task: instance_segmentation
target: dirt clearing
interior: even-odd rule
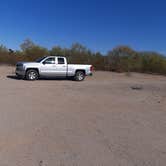
[[[12,72],[15,68],[2,66],[0,69],[0,159],[0,165],[5,166],[111,166],[165,166],[166,160],[166,77],[134,73],[129,77],[124,74],[119,74],[108,72],[96,72],[93,77],[87,77],[84,82],[76,82],[68,80],[40,80],[33,82],[18,80],[12,77]]]

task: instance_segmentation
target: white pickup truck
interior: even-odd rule
[[[66,59],[65,57],[53,56],[46,56],[48,57],[43,57],[38,59],[34,62],[18,62],[16,65],[16,75],[21,78],[25,78],[27,80],[36,80],[41,77],[72,77],[74,80],[79,81],[83,81],[87,75],[92,75],[93,66],[91,65],[68,64]]]

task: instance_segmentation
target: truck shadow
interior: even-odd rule
[[[40,81],[44,80],[48,81],[46,80],[51,81],[57,81],[55,80],[62,81],[73,81],[73,79],[72,78],[58,77],[52,77],[50,78],[46,77],[44,78],[40,78],[36,81]],[[12,75],[8,75],[6,76],[8,79],[19,80],[24,80],[27,81],[24,79],[16,77],[18,76]]]
[[[17,80],[21,80],[21,79],[13,75],[9,75],[5,77],[8,77],[6,78]]]

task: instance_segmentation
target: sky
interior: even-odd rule
[[[150,0],[95,0],[0,0],[0,44],[3,44],[9,48],[14,49],[19,49],[20,44],[26,39],[28,38],[35,42],[35,43],[45,47],[50,48],[56,45],[59,45],[63,47],[70,47],[73,43],[78,42],[86,46],[93,51],[98,51],[105,53],[115,47],[121,45],[127,45],[138,51],[154,51],[162,53],[166,55],[166,2],[160,0],[156,1]]]

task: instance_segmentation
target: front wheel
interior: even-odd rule
[[[74,80],[77,81],[83,81],[85,78],[85,73],[82,71],[77,71],[74,77]]]
[[[27,71],[26,74],[26,79],[32,81],[37,80],[39,77],[39,75],[37,71],[33,69],[31,69]]]

